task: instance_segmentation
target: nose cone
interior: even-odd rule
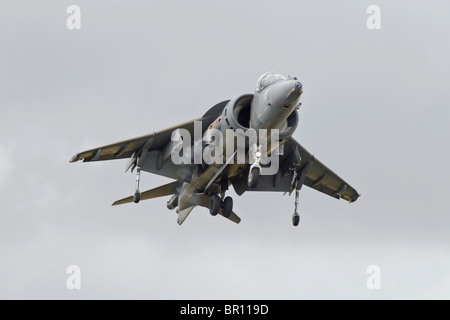
[[[298,101],[299,98],[303,91],[302,89],[302,85],[299,81],[295,80],[296,81],[289,81],[290,83],[290,87],[293,87],[289,92],[286,98],[286,106],[290,106]]]
[[[302,85],[296,78],[291,78],[287,79],[281,79],[272,84],[267,88],[262,91],[255,93],[255,98],[253,102],[251,122],[251,127],[256,129],[273,128],[279,128],[295,109],[297,106],[302,92]]]
[[[281,81],[275,84],[272,89],[271,95],[274,100],[274,104],[279,107],[283,107],[285,109],[289,109],[296,106],[300,97],[303,91],[302,88],[302,84],[297,80],[287,80],[285,81]]]

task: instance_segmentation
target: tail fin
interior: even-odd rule
[[[191,206],[179,211],[177,209],[178,216],[177,223],[180,225],[185,221],[187,217],[194,208],[196,206]]]
[[[174,182],[164,185],[155,188],[144,192],[141,195],[141,196],[140,200],[144,200],[149,199],[166,196],[174,194],[182,183],[181,181],[174,181]],[[133,202],[133,196],[131,196],[117,201],[112,204],[112,206]]]

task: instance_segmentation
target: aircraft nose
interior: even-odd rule
[[[289,105],[297,101],[298,97],[299,98],[303,91],[302,89],[302,85],[300,81],[294,80],[291,84],[291,89],[288,94],[286,98],[286,104]]]

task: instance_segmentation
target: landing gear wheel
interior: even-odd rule
[[[231,215],[233,207],[233,200],[231,197],[227,196],[224,200],[223,202],[222,209],[222,214],[224,217],[229,218]]]
[[[298,213],[295,213],[292,217],[292,222],[294,226],[298,226],[300,221],[300,217]]]
[[[220,209],[221,201],[220,197],[217,195],[213,195],[210,200],[210,205],[209,207],[210,213],[212,216],[216,216],[218,213]]]
[[[137,191],[136,191],[133,196],[133,199],[134,203],[139,203],[141,197],[141,193]]]
[[[255,188],[257,186],[260,174],[260,168],[256,167],[254,167],[251,171],[248,178],[248,187],[251,189]]]

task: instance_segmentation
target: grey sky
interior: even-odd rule
[[[448,17],[450,2],[440,1],[280,1],[53,1],[10,1],[2,3],[0,13],[0,173],[0,298],[130,298],[173,299],[426,298],[450,298],[450,225],[448,187],[449,138],[450,24]],[[354,186],[363,196],[354,204],[336,200],[304,187],[300,198],[301,228],[292,228],[291,221],[295,198],[271,193],[247,193],[240,197],[234,195],[234,209],[243,221],[237,226],[220,217],[211,217],[205,208],[196,208],[181,227],[176,224],[176,214],[165,207],[165,199],[144,201],[138,205],[110,206],[112,202],[133,193],[135,175],[124,173],[125,161],[68,164],[73,153],[144,134],[201,116],[212,104],[252,91],[258,76],[272,70],[300,77],[304,87],[299,127],[294,135],[310,152]],[[82,269],[82,290],[70,292],[66,287],[66,268],[73,263]],[[70,31],[66,28],[66,7],[72,3],[81,6],[82,30]],[[366,289],[366,267],[375,264],[381,267],[382,290]],[[381,7],[381,30],[368,31],[366,8],[372,3]],[[169,180],[144,173],[142,177],[143,191]]]

